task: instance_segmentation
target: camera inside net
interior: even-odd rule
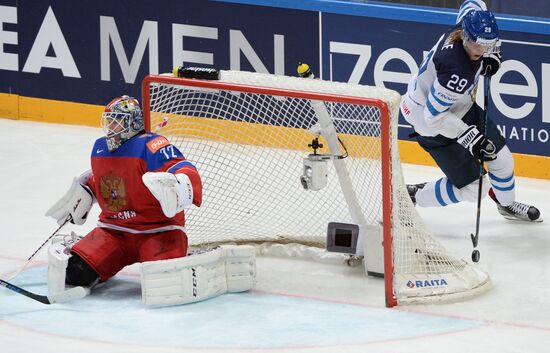
[[[304,189],[309,190],[317,191],[323,189],[327,184],[328,177],[327,173],[328,169],[327,164],[327,160],[331,158],[325,155],[311,154],[307,157],[303,158],[303,172],[300,178],[301,183]]]

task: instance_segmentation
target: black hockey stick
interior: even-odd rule
[[[481,205],[482,193],[482,189],[484,173],[484,154],[481,154],[480,163],[479,183],[478,192],[477,207],[476,224],[476,228],[475,235],[471,233],[471,238],[474,249],[472,252],[471,257],[473,262],[478,262],[480,258],[480,252],[477,248],[479,240],[480,217]],[[483,126],[484,136],[487,131],[487,123],[488,105],[490,85],[490,77],[484,75],[484,107]]]
[[[7,279],[10,280],[18,276],[26,267],[29,263],[40,250],[63,228],[66,224],[72,220],[72,218],[69,214],[69,217],[51,234],[38,248],[31,256],[29,256],[25,263],[13,274]]]
[[[0,285],[19,294],[21,294],[29,298],[45,304],[60,303],[82,298],[86,296],[89,292],[83,287],[76,287],[72,288],[60,293],[48,296],[36,294],[14,285],[1,279],[0,280]]]

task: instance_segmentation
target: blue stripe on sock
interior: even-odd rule
[[[435,193],[437,201],[439,202],[441,206],[445,206],[447,205],[444,201],[441,194],[440,188],[442,179],[440,179],[436,182],[435,189]]]
[[[499,191],[509,191],[514,189],[515,187],[515,182],[513,182],[512,185],[511,185],[507,187],[500,187],[493,184],[492,185],[493,188]]]
[[[450,200],[454,203],[458,203],[459,201],[454,193],[453,187],[452,183],[448,180],[447,179],[446,186],[447,193],[448,195]]]
[[[489,172],[489,177],[493,180],[497,182],[504,183],[510,182],[514,177],[514,174],[506,178],[500,178]]]

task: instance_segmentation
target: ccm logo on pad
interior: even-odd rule
[[[167,145],[169,145],[169,141],[164,137],[158,137],[150,141],[146,144],[149,149],[152,153],[156,153],[159,149]]]

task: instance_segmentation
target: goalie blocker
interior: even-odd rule
[[[142,263],[141,274],[142,300],[144,304],[154,306],[165,306],[191,303],[218,296],[227,292],[244,292],[254,287],[256,271],[255,260],[255,250],[253,246],[233,246],[225,245],[209,251],[190,255],[186,257],[167,260],[150,261]]]

